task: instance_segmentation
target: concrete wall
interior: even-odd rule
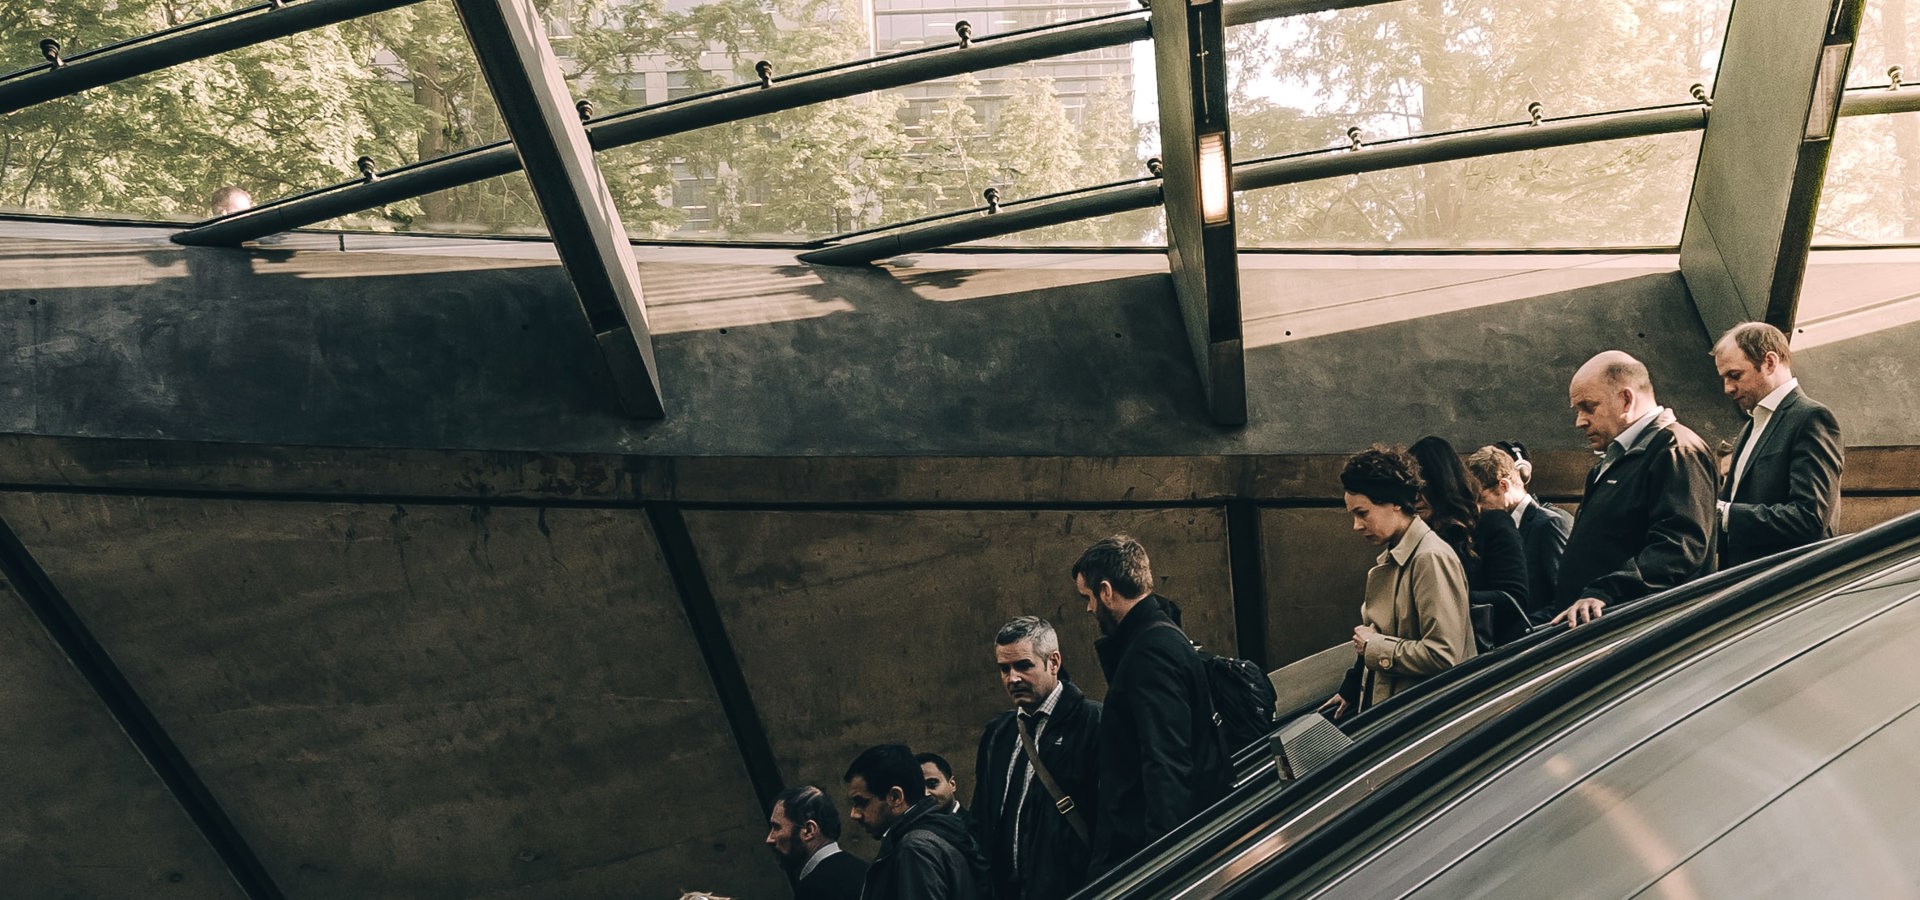
[[[287,250],[190,252],[117,231],[109,243],[1,239],[0,354],[0,518],[96,638],[287,897],[633,897],[704,888],[749,897],[782,896],[750,771],[837,788],[847,760],[866,744],[895,739],[951,757],[968,792],[979,725],[1003,706],[990,663],[992,629],[1017,612],[1054,618],[1075,680],[1100,697],[1093,628],[1065,574],[1081,546],[1116,529],[1142,536],[1194,636],[1214,649],[1282,664],[1344,639],[1373,550],[1348,532],[1335,481],[1342,455],[1367,443],[1439,433],[1462,447],[1510,436],[1542,450],[1538,488],[1574,499],[1589,461],[1565,409],[1566,374],[1595,350],[1624,346],[1652,364],[1664,400],[1711,440],[1737,432],[1670,260],[1655,258],[1250,259],[1244,271],[1252,423],[1234,431],[1208,425],[1160,260],[1025,257],[969,269],[935,258],[913,268],[815,272],[762,254],[642,256],[671,413],[659,424],[619,418],[554,268],[537,260]],[[0,617],[0,704],[19,734],[0,753],[18,777],[0,791],[0,867],[18,897],[236,896],[221,863],[42,625],[17,598]],[[1919,316],[1898,311],[1920,261],[1815,262],[1801,351],[1802,380],[1841,412],[1851,443],[1843,524],[1856,529],[1920,506],[1914,397],[1901,387]],[[670,507],[691,549],[681,558],[650,516]],[[1254,505],[1255,541],[1227,504]]]

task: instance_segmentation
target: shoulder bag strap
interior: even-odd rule
[[[1055,798],[1055,807],[1067,820],[1070,826],[1086,846],[1092,847],[1090,833],[1083,816],[1076,806],[1072,798],[1064,793],[1042,761],[1034,740],[1025,720],[1016,714],[1015,723],[1022,746],[1035,774],[1051,797]]]

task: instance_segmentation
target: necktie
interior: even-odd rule
[[[1020,836],[1024,803],[1032,780],[1032,770],[1024,745],[1034,743],[1033,729],[1044,725],[1044,712],[1030,715],[1016,713],[1015,722],[1019,740],[1013,750],[1013,764],[1010,768],[1010,784],[1005,796],[1011,807],[1003,807],[1003,817],[1010,817],[1012,824],[1010,831],[1013,867],[1016,874],[1022,871],[1020,856]],[[1029,725],[1037,720],[1040,725]]]

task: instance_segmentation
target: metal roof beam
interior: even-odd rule
[[[636,417],[659,418],[664,411],[641,288],[629,238],[603,178],[539,16],[530,0],[454,0],[462,24],[514,143],[557,250],[604,358],[624,411]]]
[[[606,150],[723,123],[930,80],[1147,40],[1151,30],[1144,10],[973,39],[966,47],[956,42],[773,78],[768,83],[749,83],[608,115],[587,123],[594,149]],[[381,173],[379,179],[342,182],[203,223],[174,235],[176,243],[204,246],[230,246],[349,214],[512,173],[520,164],[509,143],[500,141]],[[1239,0],[1223,6],[1227,25],[1336,9],[1380,4],[1388,0]]]
[[[1161,142],[1163,199],[1167,228],[1167,253],[1175,298],[1179,305],[1211,420],[1217,424],[1242,425],[1247,421],[1246,384],[1231,180],[1226,59],[1221,3],[1183,0],[1151,0]]]
[[[195,60],[360,17],[410,5],[420,0],[298,0],[283,6],[263,3],[81,53],[19,71],[0,78],[0,115],[43,102]]]
[[[1713,92],[1713,112],[1702,140],[1680,246],[1680,270],[1704,326],[1713,336],[1742,321],[1763,320],[1791,333],[1848,64],[1862,14],[1863,0],[1776,0],[1763,4],[1734,4]]]

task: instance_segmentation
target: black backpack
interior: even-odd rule
[[[1275,726],[1276,691],[1263,669],[1252,661],[1208,653],[1187,638],[1201,658],[1207,676],[1214,721],[1222,738],[1228,759],[1246,746],[1268,739]],[[1160,623],[1179,631],[1179,627],[1168,622]]]

